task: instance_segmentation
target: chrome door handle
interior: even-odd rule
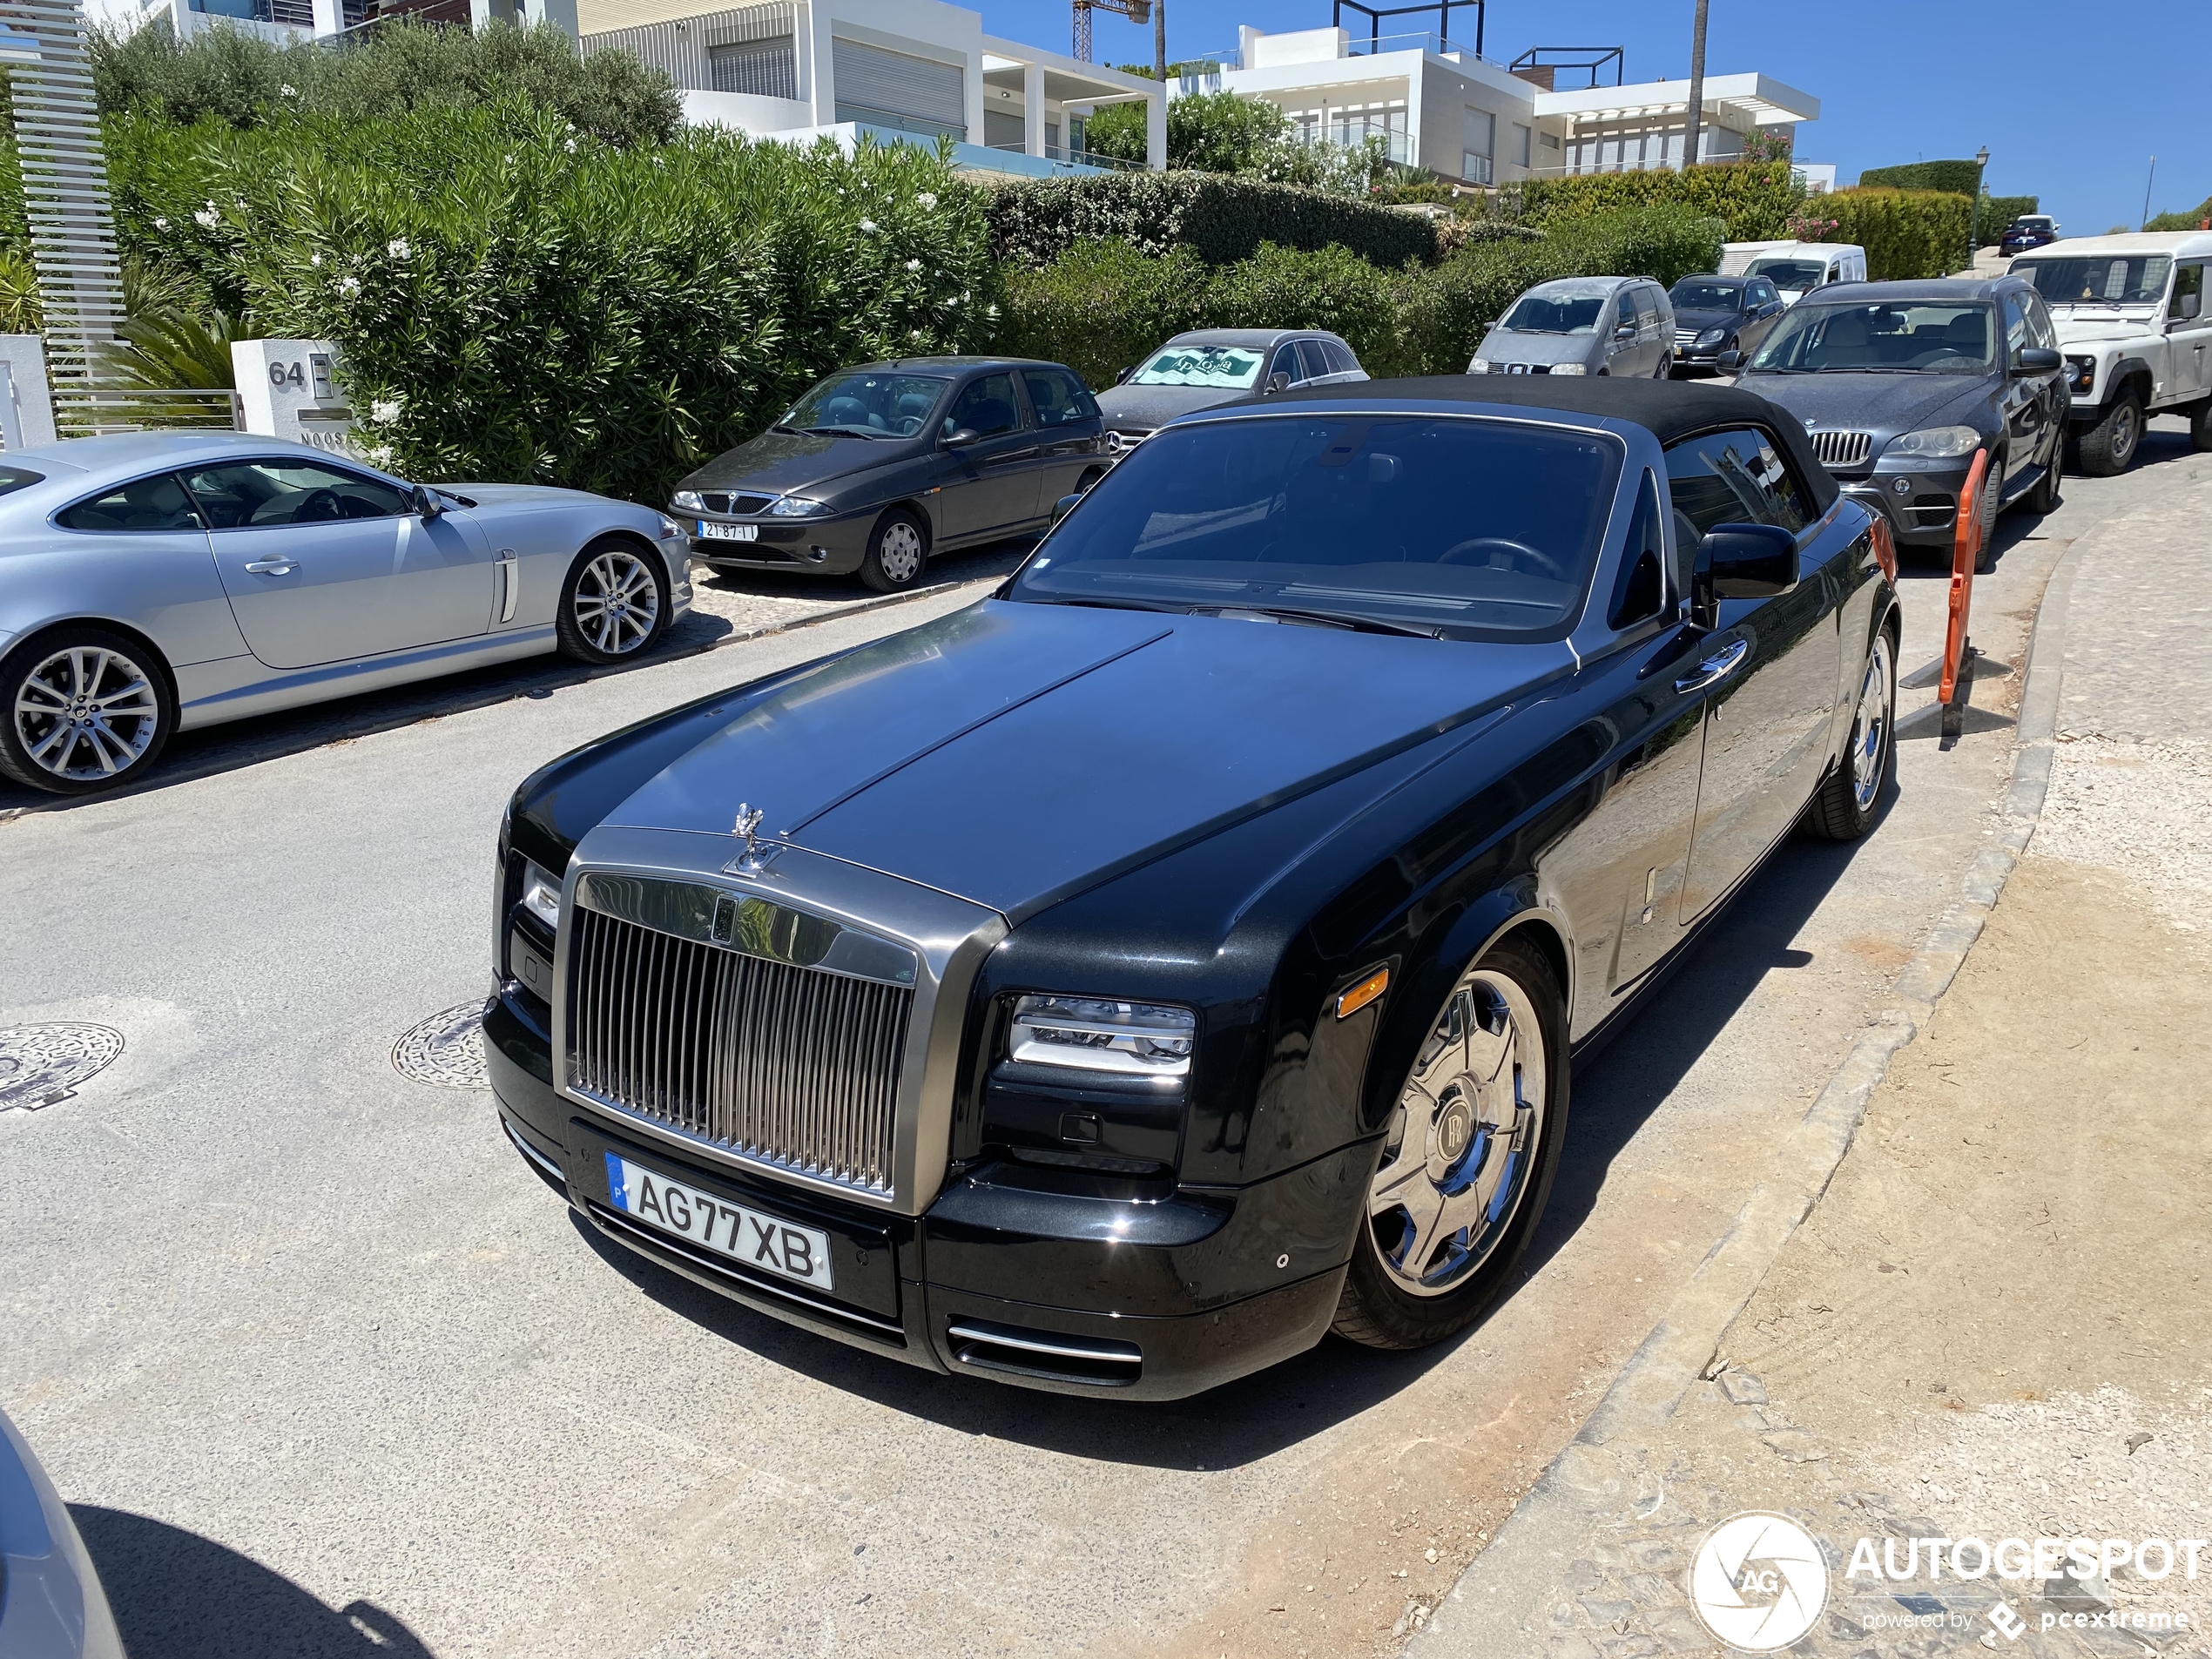
[[[246,572],[257,574],[285,575],[298,568],[298,561],[290,558],[279,557],[247,563],[243,568]]]
[[[1692,692],[1711,685],[1731,673],[1746,658],[1750,648],[1750,640],[1738,639],[1699,663],[1695,672],[1674,682],[1677,693]]]

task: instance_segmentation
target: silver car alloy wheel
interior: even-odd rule
[[[1892,722],[1893,688],[1888,635],[1878,635],[1870,654],[1855,718],[1851,761],[1854,799],[1860,813],[1869,809],[1880,788]]]
[[[2122,470],[2132,458],[2141,435],[2141,417],[2133,401],[2123,399],[2111,415],[2112,426],[2109,449],[2115,466]]]
[[[887,580],[901,584],[913,579],[921,570],[923,554],[921,536],[915,526],[901,518],[887,526],[879,545],[878,562]]]
[[[1490,1257],[1510,1227],[1525,1196],[1543,1133],[1548,1079],[1541,1025],[1528,994],[1506,974],[1477,968],[1467,973],[1447,1001],[1413,1064],[1392,1123],[1368,1200],[1369,1238],[1383,1265],[1403,1290],[1423,1298],[1442,1295],[1457,1288]]]
[[[157,735],[160,718],[160,696],[145,669],[122,653],[95,646],[74,646],[57,651],[36,665],[16,687],[12,714],[17,738],[32,762],[57,778],[82,782],[116,777],[143,757]]]
[[[577,580],[573,601],[574,613],[580,632],[598,651],[617,657],[637,649],[651,636],[659,614],[659,592],[653,573],[640,555],[612,548],[592,557]]]

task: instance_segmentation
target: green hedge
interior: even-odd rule
[[[2020,217],[2039,212],[2039,198],[2033,195],[2020,196],[1992,196],[1982,199],[1980,214],[1980,232],[1986,242],[1993,243],[2002,230]]]
[[[1973,196],[1981,185],[1982,170],[1973,158],[1925,161],[1863,171],[1858,181],[1861,187],[1943,192]]]
[[[667,146],[624,151],[572,132],[557,114],[515,103],[488,109],[431,111],[389,122],[292,122],[249,131],[129,118],[107,124],[118,231],[126,251],[199,274],[219,297],[239,295],[269,334],[335,340],[367,435],[404,475],[557,482],[656,502],[693,465],[756,433],[806,386],[837,366],[888,355],[974,349],[991,329],[994,281],[980,201],[936,155],[912,146],[797,149],[701,129]]]
[[[1804,199],[1786,161],[1704,165],[1684,170],[1659,170],[1576,175],[1527,180],[1517,186],[1521,216],[1530,224],[1547,227],[1559,221],[1649,206],[1678,206],[1723,222],[1725,241],[1777,239],[1787,235],[1786,221]]]
[[[1965,267],[1973,206],[1970,197],[1942,192],[1858,187],[1834,192],[1817,199],[1817,212],[1838,221],[1838,228],[1823,239],[1861,246],[1866,252],[1869,280],[1878,281],[1945,276]]]
[[[2212,220],[2212,196],[2194,209],[2161,213],[2152,218],[2145,226],[2145,230],[2168,232],[2196,230]]]
[[[1310,252],[1337,245],[1381,266],[1434,258],[1434,233],[1424,216],[1331,193],[1232,176],[1191,172],[1116,173],[994,184],[988,186],[987,210],[993,252],[1001,261],[1034,267],[1050,263],[1079,241],[1101,238],[1124,238],[1145,253],[1160,253],[1175,246],[1189,246],[1207,265],[1227,265],[1254,256],[1264,241]]]
[[[1677,207],[1662,206],[1572,221],[1542,238],[1488,240],[1469,246],[1436,266],[1379,267],[1340,247],[1304,252],[1264,244],[1251,260],[1211,269],[1186,246],[1152,255],[1120,239],[1081,242],[1045,267],[1008,270],[998,349],[1069,362],[1096,389],[1177,333],[1198,327],[1323,327],[1343,335],[1372,375],[1460,373],[1490,323],[1533,283],[1570,275],[1645,274],[1667,283],[1717,263],[1720,224]]]

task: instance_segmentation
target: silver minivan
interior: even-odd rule
[[[1673,365],[1675,322],[1666,289],[1649,278],[1611,276],[1558,279],[1535,285],[1521,295],[1487,334],[1468,368],[1469,374],[1524,374],[1668,378]]]

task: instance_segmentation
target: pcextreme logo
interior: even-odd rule
[[[1709,1631],[1720,1642],[1746,1652],[1770,1652],[1791,1645],[1809,1632],[1827,1604],[1829,1570],[1819,1544],[1804,1527],[1784,1515],[1748,1511],[1719,1522],[1706,1536],[1692,1558],[1689,1589],[1693,1607]]]

